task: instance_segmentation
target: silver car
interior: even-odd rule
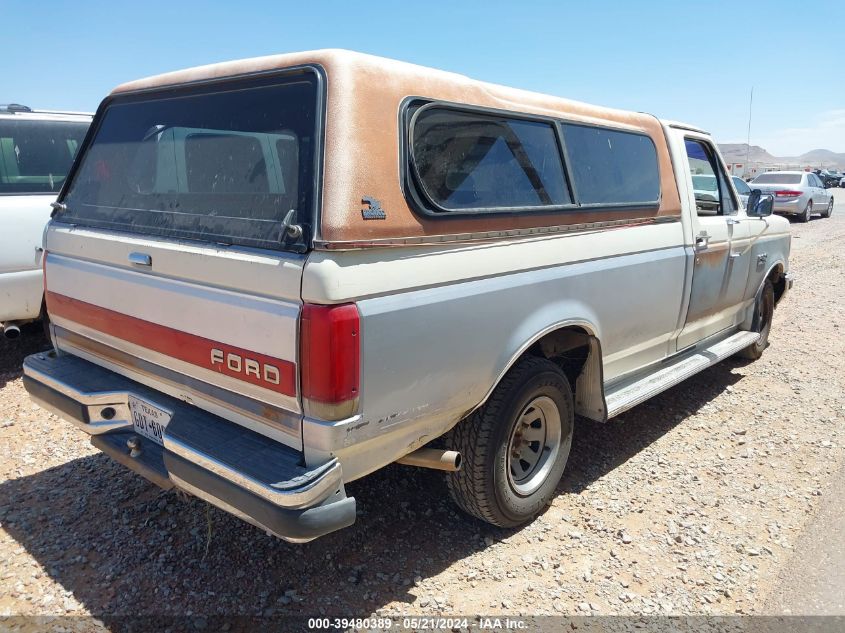
[[[833,196],[824,186],[817,174],[799,171],[776,171],[759,174],[749,185],[751,189],[759,189],[765,194],[772,194],[774,198],[774,213],[796,215],[799,222],[808,222],[814,213],[820,213],[821,217],[828,218],[832,214],[834,202]]]

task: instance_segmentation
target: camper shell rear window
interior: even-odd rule
[[[588,125],[545,117],[444,103],[415,101],[406,105],[407,186],[409,197],[418,212],[432,216],[444,216],[472,214],[603,210],[608,209],[657,209],[660,198],[660,178],[656,146],[648,134],[595,125]]]
[[[66,207],[56,215],[56,221],[131,233],[275,250],[305,251],[316,214],[322,117],[322,82],[316,70],[306,70],[121,95],[107,100],[98,114],[91,143],[85,148],[62,200]],[[293,242],[283,229],[283,221],[293,209],[292,221],[304,227],[304,234]]]

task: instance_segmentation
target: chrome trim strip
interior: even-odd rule
[[[659,216],[651,218],[625,219],[553,226],[491,231],[397,238],[378,238],[367,240],[332,241],[314,240],[314,248],[324,250],[350,250],[368,248],[389,247],[426,246],[448,243],[469,243],[507,239],[520,239],[552,234],[574,233],[634,226],[679,222],[682,216]]]
[[[166,449],[240,487],[279,506],[295,509],[313,505],[337,491],[342,486],[342,468],[336,458],[322,466],[317,477],[301,486],[289,488],[284,488],[291,482],[281,482],[269,485],[258,481],[206,454],[199,451],[177,439],[168,436],[165,428],[164,445]]]

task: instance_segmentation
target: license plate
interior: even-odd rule
[[[132,396],[129,396],[129,407],[132,418],[135,431],[140,435],[157,443],[163,446],[163,437],[164,431],[172,416],[172,414],[168,412]]]

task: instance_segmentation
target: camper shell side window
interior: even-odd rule
[[[515,214],[602,210],[657,209],[660,201],[660,175],[656,148],[651,138],[645,133],[540,116],[446,103],[414,100],[405,103],[403,141],[406,196],[416,211],[428,216],[442,217],[502,213]]]

